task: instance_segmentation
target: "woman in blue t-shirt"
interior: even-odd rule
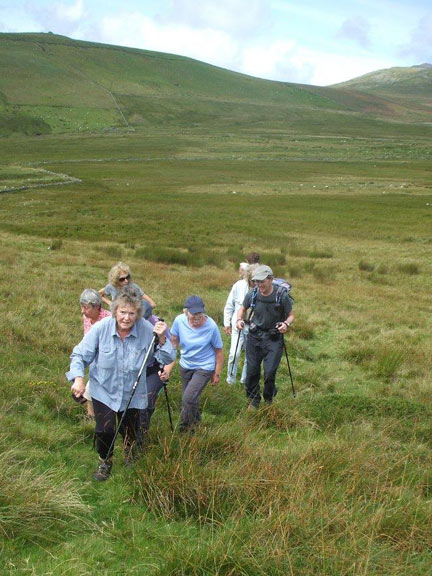
[[[172,342],[173,346],[180,346],[180,369],[183,393],[182,400],[182,409],[180,417],[180,431],[193,431],[196,425],[201,420],[199,402],[201,393],[210,380],[214,386],[219,382],[223,365],[223,344],[219,330],[215,322],[205,314],[204,301],[197,295],[191,295],[184,303],[184,313],[176,317],[171,330]]]

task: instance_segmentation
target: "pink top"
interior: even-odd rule
[[[97,322],[106,317],[111,317],[111,312],[102,308],[101,308],[99,312],[99,315],[96,321],[92,324],[90,320],[85,316],[83,314],[83,325],[84,335],[88,333],[92,326]]]

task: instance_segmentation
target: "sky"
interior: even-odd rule
[[[211,64],[257,77],[280,81],[326,86],[351,79],[376,70],[398,66],[411,66],[424,63],[432,63],[432,0],[296,0],[0,0],[0,32],[51,32],[77,39],[183,55]]]

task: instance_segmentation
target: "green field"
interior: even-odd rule
[[[320,117],[315,104],[297,117],[291,106],[284,109],[289,121],[278,123],[259,87],[252,119],[267,111],[261,122],[249,123],[244,108],[229,105],[238,125],[207,102],[204,107],[190,78],[188,108],[178,98],[179,113],[173,118],[154,103],[160,121],[112,129],[59,130],[59,113],[42,135],[26,136],[15,130],[0,138],[0,324],[3,344],[0,356],[1,403],[0,462],[0,574],[58,575],[241,576],[428,576],[432,570],[432,418],[431,357],[432,229],[431,126],[340,111],[334,102]],[[118,445],[112,478],[101,486],[90,479],[98,457],[92,450],[92,426],[85,421],[83,409],[73,402],[64,376],[72,346],[82,338],[79,297],[83,288],[105,286],[109,268],[120,258],[130,264],[136,281],[157,301],[157,312],[170,322],[181,312],[184,299],[194,292],[204,297],[208,312],[221,326],[223,307],[239,263],[250,250],[260,251],[262,260],[293,283],[296,319],[287,341],[297,394],[293,400],[285,359],[278,374],[279,395],[273,405],[250,414],[241,385],[209,387],[203,395],[203,424],[192,438],[171,434],[163,397],[159,398],[146,453],[132,469],[125,469]],[[175,420],[181,402],[179,377],[176,369],[169,387]],[[214,94],[222,89],[203,64]],[[200,119],[196,126],[189,122],[194,107]],[[68,85],[61,85],[58,102],[66,97]],[[133,114],[137,115],[145,100],[137,98]],[[165,79],[155,73],[148,87]],[[205,121],[204,110],[208,105],[214,114]]]

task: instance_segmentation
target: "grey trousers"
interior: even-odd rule
[[[209,371],[198,369],[192,370],[184,368],[180,366],[183,396],[182,397],[182,408],[180,416],[180,430],[187,430],[193,428],[201,419],[199,404],[201,393],[212,377],[214,371]]]

